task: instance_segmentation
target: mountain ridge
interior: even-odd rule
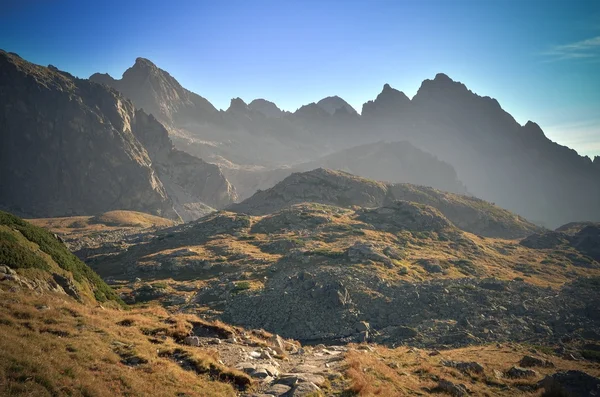
[[[275,168],[304,163],[350,147],[380,141],[407,141],[453,166],[470,193],[546,225],[555,227],[573,220],[600,220],[600,187],[596,186],[600,173],[598,163],[548,139],[536,123],[530,122],[521,125],[493,98],[476,94],[465,85],[439,72],[434,78],[424,80],[412,100],[386,83],[376,98],[363,104],[362,114],[327,110],[315,103],[304,105],[292,113],[282,111],[272,102],[259,102],[269,108],[267,117],[260,117],[256,114],[241,118],[230,112],[220,112],[214,117],[198,113],[187,118],[185,122],[174,120],[170,132],[179,148],[201,156],[224,167]],[[251,108],[262,115],[257,102]],[[178,134],[186,137],[179,140]]]

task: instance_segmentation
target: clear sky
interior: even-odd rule
[[[493,97],[522,124],[529,120],[538,122],[550,138],[585,155],[600,155],[600,0],[452,0],[274,1],[200,1],[0,0],[0,48],[17,53],[27,60],[43,65],[52,64],[79,77],[88,77],[95,72],[107,72],[117,79],[141,55],[169,72],[185,87],[207,98],[218,108],[227,108],[232,97],[240,97],[248,102],[256,97],[271,100],[284,109],[291,110],[329,95],[339,95],[360,111],[363,102],[376,97],[385,82],[413,97],[423,80],[441,72],[464,83],[476,93]]]

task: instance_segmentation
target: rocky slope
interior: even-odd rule
[[[95,214],[114,209],[136,210],[173,218],[180,218],[173,205],[186,220],[198,218],[195,213],[207,205],[219,208],[231,203],[237,196],[217,167],[174,148],[164,127],[152,117],[139,110],[135,110],[133,104],[115,91],[98,84],[75,78],[54,68],[34,65],[13,54],[0,51],[0,92],[2,107],[0,115],[1,144],[0,179],[11,188],[0,191],[0,206],[20,213],[38,217]]]
[[[271,188],[257,193],[243,202],[231,205],[229,209],[233,211],[255,215],[264,215],[298,203],[311,202],[346,207],[356,206],[367,207],[379,207],[397,200],[404,200],[429,205],[437,209],[456,225],[466,231],[486,236],[510,238],[523,237],[540,229],[520,217],[485,201],[472,197],[447,193],[426,187],[407,184],[388,184],[355,176],[344,172],[324,169],[318,169],[309,172],[293,174]]]
[[[277,396],[333,395],[348,393],[371,395],[378,389],[391,395],[412,391],[426,395],[446,392],[457,395],[536,395],[542,388],[565,387],[572,378],[596,383],[599,319],[597,290],[600,274],[600,263],[583,263],[581,254],[573,247],[533,249],[512,240],[479,237],[462,231],[437,208],[412,201],[393,201],[379,207],[351,209],[312,203],[298,204],[258,217],[222,211],[190,223],[127,236],[117,244],[110,243],[90,249],[80,246],[77,254],[86,259],[134,309],[124,313],[104,313],[92,323],[103,330],[103,340],[95,342],[99,349],[106,349],[109,341],[118,340],[113,351],[130,370],[154,385],[157,365],[178,378],[182,375],[167,364],[172,361],[188,371],[202,373],[207,364],[196,366],[190,356],[215,363],[214,373],[222,374],[244,397],[264,393]],[[86,330],[69,332],[70,344],[76,347],[88,335]],[[300,339],[302,345],[269,333]],[[376,198],[376,181],[366,192]],[[238,327],[261,328],[267,331],[247,331]],[[234,367],[248,375],[244,377],[226,367]],[[77,242],[65,235],[65,240],[73,247]],[[37,313],[29,323],[38,324]],[[538,383],[546,376],[549,385]],[[213,362],[205,357],[210,349]],[[66,322],[59,318],[61,331]]]
[[[522,240],[521,244],[530,248],[539,249],[559,249],[567,247],[571,247],[589,258],[583,259],[584,262],[591,263],[593,260],[600,261],[600,224],[592,222],[575,222],[564,225],[553,231],[549,231],[540,233],[536,233]]]

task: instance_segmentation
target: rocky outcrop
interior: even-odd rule
[[[582,371],[576,370],[560,371],[542,380],[541,385],[545,390],[545,395],[554,396],[577,397],[587,397],[597,395],[600,390],[600,378],[592,376]]]
[[[295,173],[270,189],[258,192],[247,200],[229,207],[232,211],[254,215],[265,215],[304,201],[344,207],[358,206],[370,208],[385,206],[399,200],[422,204],[435,208],[456,226],[466,231],[486,236],[511,238],[522,237],[541,229],[522,218],[485,201],[472,197],[443,192],[430,188],[407,184],[387,184],[359,177],[343,172],[324,169],[318,169],[303,173]],[[390,207],[388,210],[380,209],[376,211],[393,211]]]
[[[0,94],[3,98],[0,119],[2,146],[2,157],[0,161],[0,178],[11,188],[0,191],[0,205],[23,214],[40,217],[95,214],[117,209],[134,210],[179,219],[175,207],[185,220],[196,219],[198,210],[206,204],[217,209],[235,201],[235,192],[217,167],[183,152],[175,150],[166,130],[154,117],[134,108],[133,104],[114,90],[87,80],[77,79],[54,68],[46,68],[28,63],[17,56],[1,52],[0,57]]]

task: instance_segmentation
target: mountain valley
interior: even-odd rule
[[[330,96],[290,112],[265,99],[232,99],[229,108],[221,111],[146,58],[138,58],[119,80],[99,72],[84,80],[54,67],[34,65],[13,53],[0,51],[0,380],[0,394],[10,396],[239,396],[250,397],[383,396],[590,396],[600,390],[600,156],[592,160],[549,140],[535,122],[520,125],[492,98],[479,96],[442,73],[422,83],[413,99],[386,84],[375,99],[365,103],[360,112],[339,96]]]

